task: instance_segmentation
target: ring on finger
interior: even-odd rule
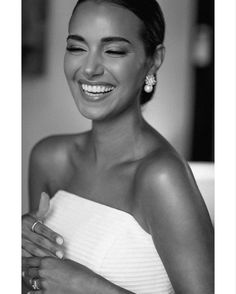
[[[40,290],[40,280],[37,278],[33,278],[33,280],[32,278],[30,282],[33,289],[34,290]]]
[[[33,224],[31,228],[31,231],[35,233],[35,228],[37,225],[37,224],[41,223],[39,224],[43,224],[44,223],[40,220],[36,220]]]

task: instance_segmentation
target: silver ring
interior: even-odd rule
[[[42,224],[43,222],[39,220],[36,220],[33,224],[31,228],[31,231],[35,233],[35,228],[38,223]]]
[[[31,285],[34,291],[35,290],[40,290],[39,283],[39,279],[35,278],[34,277],[31,281]]]

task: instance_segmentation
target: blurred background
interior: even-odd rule
[[[214,162],[214,156],[214,26],[214,0],[184,0],[172,1],[160,0],[159,2],[163,10],[167,25],[165,47],[166,45],[166,55],[164,63],[157,76],[158,80],[157,90],[152,101],[145,106],[143,113],[148,122],[170,141],[173,146],[189,161],[196,162]],[[76,0],[23,0],[22,6],[22,135],[22,212],[25,213],[28,209],[28,164],[30,152],[35,143],[44,137],[52,134],[80,132],[90,128],[90,121],[81,116],[76,107],[69,91],[63,72],[63,60],[65,51],[68,22]]]

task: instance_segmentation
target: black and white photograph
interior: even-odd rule
[[[97,293],[122,294],[215,294],[215,236],[215,12],[215,1],[191,0],[68,0],[23,0],[22,5],[22,192],[21,254],[22,294],[93,294]]]

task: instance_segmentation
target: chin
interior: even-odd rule
[[[99,121],[105,120],[111,118],[112,114],[114,114],[114,111],[118,106],[114,99],[109,99],[111,100],[106,99],[102,101],[94,102],[87,101],[82,98],[78,97],[75,100],[75,102],[79,111],[81,115],[90,120]]]
[[[81,114],[81,115],[90,120],[96,121],[100,121],[105,119],[108,115],[109,114],[105,113],[104,109],[101,109],[93,107],[86,107],[80,106],[78,107]]]

